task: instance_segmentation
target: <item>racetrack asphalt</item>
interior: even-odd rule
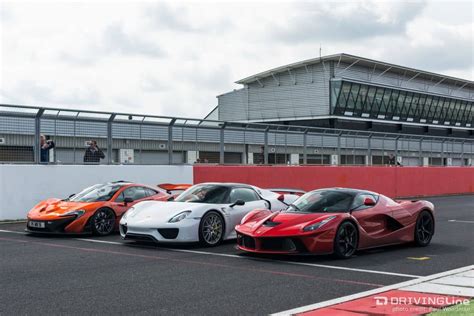
[[[117,235],[102,238],[94,237],[31,236],[24,233],[25,223],[0,224],[0,315],[49,314],[115,314],[218,315],[263,315],[331,299],[473,264],[474,260],[474,195],[426,198],[436,206],[436,231],[431,245],[425,248],[418,248],[408,245],[383,248],[359,252],[350,260],[336,260],[329,256],[281,257],[246,255],[235,248],[235,240],[213,248],[201,248],[197,245],[175,246],[157,246],[124,241]]]

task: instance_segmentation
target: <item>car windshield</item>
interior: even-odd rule
[[[195,185],[185,191],[178,196],[174,201],[181,202],[205,203],[216,204],[224,204],[228,203],[229,197],[229,188],[225,186],[217,185]]]
[[[315,213],[330,212],[348,212],[354,198],[355,194],[348,192],[333,190],[318,190],[316,191],[308,192],[296,200],[286,211],[289,212]]]
[[[74,195],[67,200],[77,202],[90,202],[107,201],[111,199],[114,195],[120,188],[120,185],[108,184],[99,184],[87,188],[80,192]]]

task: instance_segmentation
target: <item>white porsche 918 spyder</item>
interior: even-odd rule
[[[273,211],[284,210],[299,197],[302,191],[286,189],[279,189],[274,191],[262,189],[251,185],[231,183],[204,183],[192,186],[173,200],[167,202],[151,201],[144,201],[137,204],[124,214],[119,225],[121,236],[125,239],[175,243],[182,242],[199,242],[207,246],[215,246],[224,240],[236,238],[235,226],[240,223],[243,217],[252,210],[259,209],[269,209]]]

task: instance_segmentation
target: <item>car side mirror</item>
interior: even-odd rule
[[[74,196],[76,194],[70,194],[68,197],[68,199]]]
[[[241,206],[245,205],[245,201],[244,201],[240,199],[238,200],[237,200],[229,206],[232,207],[237,206]]]
[[[124,198],[124,205],[126,205],[130,203],[132,203],[135,201],[131,198],[129,197],[125,197],[127,198]]]
[[[367,206],[373,206],[377,203],[371,198],[365,198],[364,201],[364,205]]]
[[[175,197],[173,196],[171,196],[167,198],[167,201],[174,201],[175,199]]]

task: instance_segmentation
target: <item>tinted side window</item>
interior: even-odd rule
[[[233,203],[238,200],[242,200],[245,202],[260,200],[260,198],[256,193],[256,192],[251,189],[245,188],[237,188],[232,190],[230,197],[230,203]]]
[[[153,196],[157,194],[158,192],[152,189],[148,188],[144,188],[145,191],[147,196]]]
[[[116,202],[123,202],[125,198],[130,198],[134,200],[138,200],[147,197],[146,193],[143,187],[131,187],[126,189],[117,197]]]

